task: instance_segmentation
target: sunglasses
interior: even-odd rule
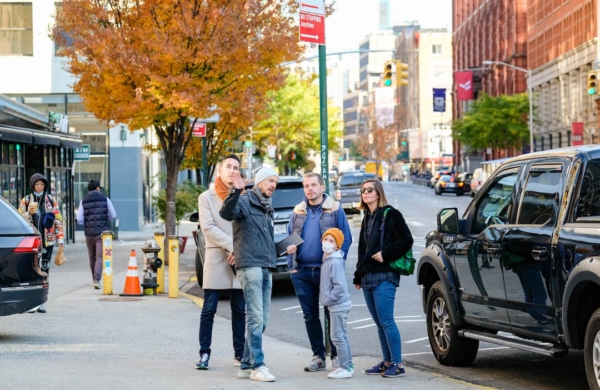
[[[363,187],[365,188],[361,188],[360,192],[364,194],[365,192],[370,194],[371,193],[377,190],[373,187]]]

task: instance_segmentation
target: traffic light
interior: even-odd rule
[[[408,64],[399,62],[397,62],[396,71],[397,86],[407,86],[408,84],[408,68],[409,70]]]
[[[392,65],[394,61],[386,61],[384,65],[383,78],[383,82],[384,86],[392,86],[393,82],[392,81],[392,76],[393,72],[392,69]]]
[[[588,95],[594,95],[598,94],[599,89],[598,88],[598,71],[596,70],[592,70],[588,72],[587,83],[587,91]]]

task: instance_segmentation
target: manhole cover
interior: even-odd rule
[[[129,297],[114,297],[112,298],[99,298],[99,301],[106,301],[119,302],[138,301],[142,300],[141,298]]]

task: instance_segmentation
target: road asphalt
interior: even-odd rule
[[[410,389],[464,389],[483,388],[406,363],[406,377],[394,379],[365,375],[360,372],[378,363],[376,357],[354,356],[355,376],[349,379],[327,379],[327,371],[310,373],[303,370],[312,355],[307,343],[301,346],[266,336],[262,339],[266,365],[277,380],[273,383],[263,383],[237,378],[237,367],[233,367],[233,355],[230,321],[216,314],[213,332],[213,343],[209,371],[196,370],[194,366],[198,358],[198,330],[202,299],[186,292],[196,287],[194,268],[194,245],[191,233],[196,224],[181,222],[179,235],[190,237],[183,253],[179,254],[178,298],[169,297],[169,266],[165,271],[165,293],[135,297],[119,296],[124,291],[130,252],[135,249],[139,278],[142,282],[143,256],[141,249],[161,225],[147,225],[139,232],[119,232],[113,243],[113,295],[93,289],[83,232],[76,232],[75,243],[67,244],[65,250],[67,262],[60,267],[51,264],[49,299],[45,305],[47,313],[24,314],[2,317],[2,329],[0,333],[0,356],[1,388],[8,389],[177,389],[254,389],[265,387],[287,389],[315,389],[321,387],[355,389],[403,387]],[[378,342],[374,333],[373,342]]]

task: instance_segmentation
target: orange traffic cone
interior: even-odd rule
[[[124,292],[119,296],[144,296],[141,292],[136,256],[135,250],[131,250],[130,256],[124,289]]]

